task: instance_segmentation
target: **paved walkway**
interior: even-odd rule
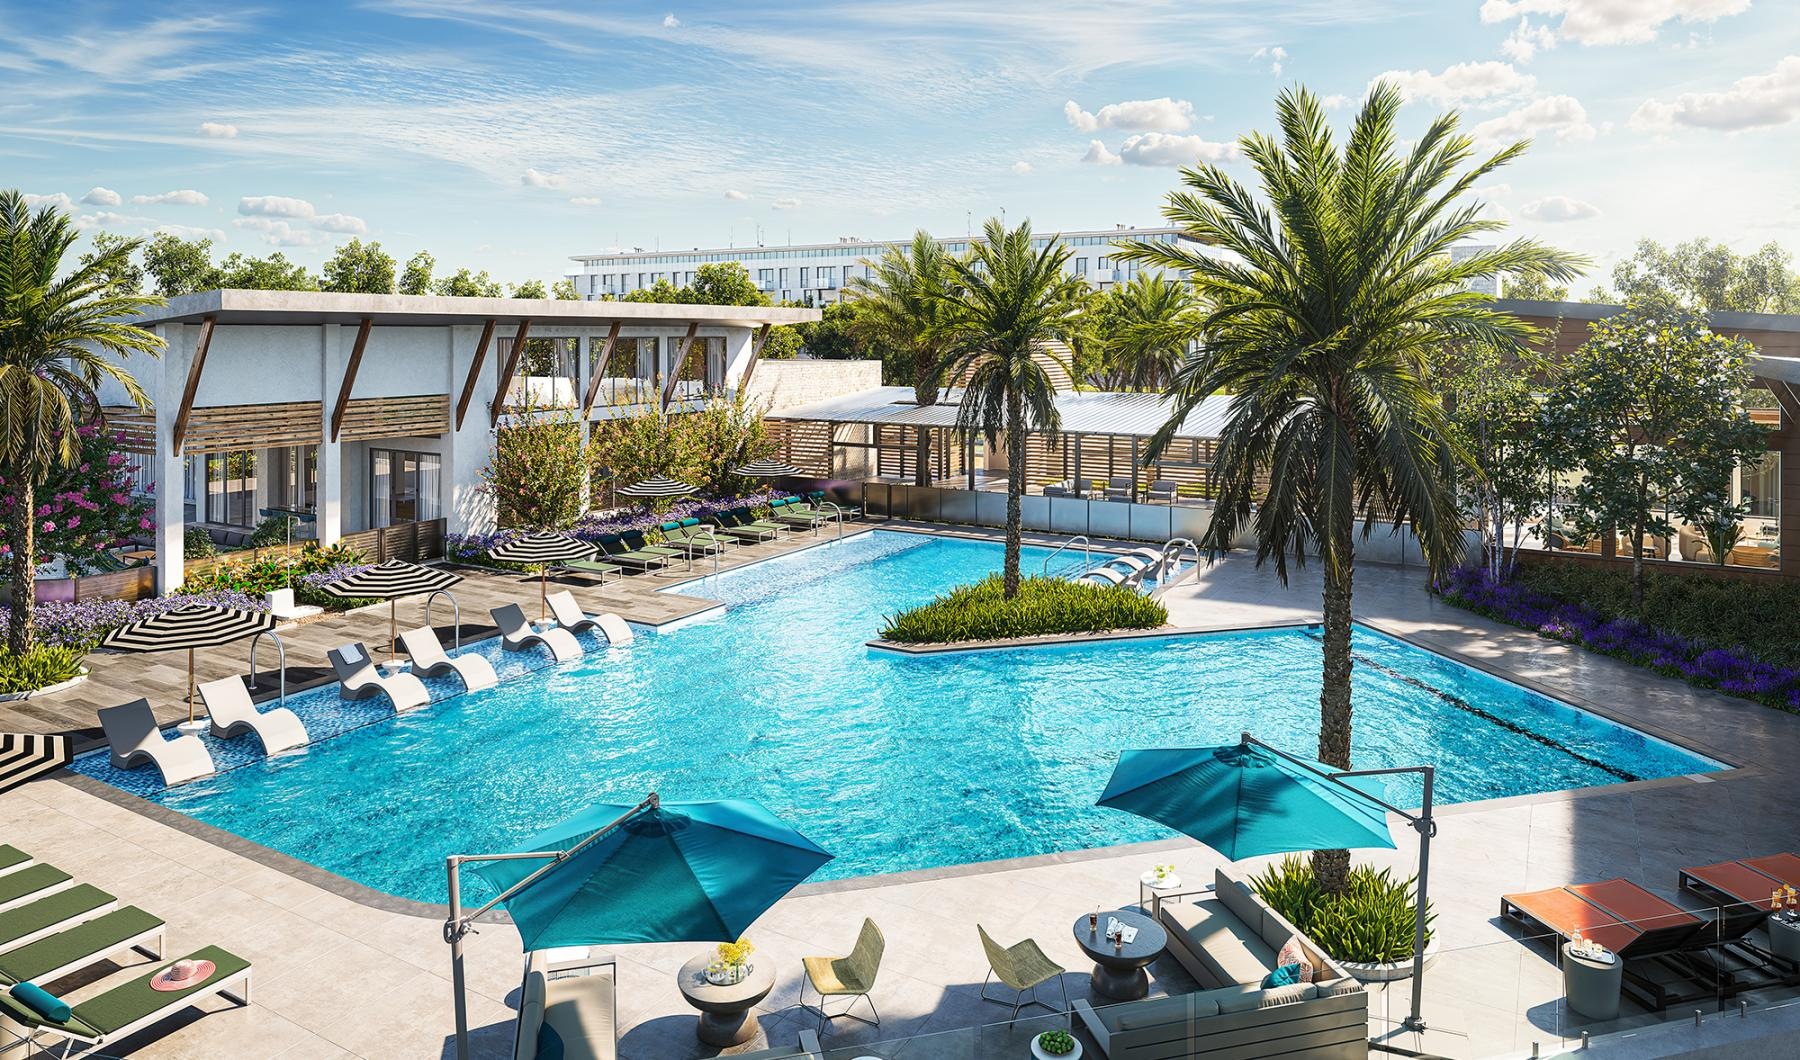
[[[1370,567],[1358,572],[1357,610],[1364,621],[1651,729],[1698,735],[1708,751],[1741,767],[1729,773],[1450,807],[1434,848],[1432,890],[1444,950],[1427,978],[1428,1042],[1401,1035],[1399,1042],[1453,1056],[1526,1055],[1535,1041],[1547,1052],[1582,1029],[1561,1010],[1559,978],[1545,948],[1523,944],[1494,919],[1501,892],[1625,875],[1673,899],[1678,866],[1794,847],[1791,807],[1800,718],[1689,687],[1471,616],[1428,597],[1418,570]],[[4,839],[165,918],[179,952],[215,941],[255,962],[255,1005],[238,1011],[221,1002],[106,1051],[149,1057],[420,1057],[444,1053],[451,1021],[447,955],[437,920],[369,907],[274,867],[283,859],[224,848],[71,783],[46,780],[0,796]],[[1217,856],[1186,839],[1129,848],[806,886],[766,914],[753,931],[760,958],[775,961],[778,985],[756,1014],[768,1041],[787,1045],[812,1018],[796,1011],[801,954],[847,952],[864,915],[880,922],[890,942],[876,1000],[885,1021],[880,1033],[840,1020],[826,1040],[838,1056],[1016,1056],[1022,1050],[1003,1032],[968,1030],[1006,1015],[977,997],[986,967],[972,925],[978,921],[1003,943],[1032,936],[1064,967],[1071,997],[1088,997],[1085,967],[1068,929],[1078,912],[1135,902],[1137,876],[1153,861],[1172,861],[1189,882],[1209,881]],[[678,996],[673,975],[696,945],[620,947],[621,1056],[661,1059],[710,1056],[693,1039],[694,1015]],[[1221,628],[1316,619],[1317,585],[1303,572],[1285,589],[1243,557],[1232,557],[1169,595],[1173,621],[1185,626]],[[470,1002],[478,1056],[507,1056],[521,957],[516,933],[495,924],[469,940]],[[290,641],[290,661],[317,663],[326,647],[353,635],[372,643],[385,635],[386,609],[304,627]],[[589,608],[643,609],[672,602],[639,579],[576,593]],[[529,599],[535,586],[482,574],[461,589],[465,616],[502,597]],[[86,728],[95,699],[64,703],[42,727]],[[148,678],[164,712],[185,675],[167,667]],[[1180,970],[1165,960],[1151,970],[1159,992],[1192,989]],[[133,687],[121,663],[104,658],[92,687]],[[78,999],[137,970],[103,967],[104,975],[63,990]],[[1377,992],[1375,1034],[1404,1013],[1405,995],[1389,1000]],[[1407,872],[1414,852],[1400,831],[1388,862]],[[946,1035],[898,1050],[870,1041],[924,1033]]]

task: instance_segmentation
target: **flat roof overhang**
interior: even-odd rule
[[[823,316],[819,309],[799,307],[753,307],[580,300],[491,298],[216,289],[171,297],[165,306],[131,319],[135,324],[198,323],[211,316],[218,325],[357,325],[367,318],[377,327],[437,327],[530,319],[535,327],[632,325],[652,327],[718,326],[748,328],[816,322]]]

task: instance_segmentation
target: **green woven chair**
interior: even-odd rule
[[[1008,1004],[1003,998],[991,998],[986,993],[989,982],[996,978],[1007,987],[1015,990],[1016,994],[1012,1007],[1012,1018],[1016,1019],[1020,1008],[1027,1004],[1039,1005],[1051,1011],[1058,1011],[1036,997],[1035,988],[1043,983],[1055,979],[1062,988],[1064,998],[1063,1013],[1070,1010],[1066,984],[1062,979],[1065,969],[1051,961],[1034,941],[1029,938],[1004,949],[978,924],[977,929],[990,966],[989,976],[985,980],[980,994],[983,1000],[1002,1005]]]
[[[870,994],[875,984],[885,946],[884,936],[873,920],[866,917],[851,955],[844,957],[803,957],[805,977],[801,985],[800,1005],[804,1010],[806,986],[809,982],[820,997],[818,1008],[820,1034],[832,1019],[845,1016],[874,1027],[880,1027],[880,1017]],[[852,1000],[843,1012],[828,1013],[825,1006],[827,998],[849,996]],[[851,1011],[858,997],[868,1002],[874,1020],[861,1017]]]

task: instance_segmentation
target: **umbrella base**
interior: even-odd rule
[[[210,723],[207,719],[198,719],[190,721],[182,721],[175,726],[176,730],[179,734],[197,736],[203,734],[208,730]]]

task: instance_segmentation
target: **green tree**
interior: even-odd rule
[[[545,284],[541,280],[531,279],[522,283],[510,286],[510,297],[517,299],[544,299],[549,297]]]
[[[366,244],[356,237],[347,243],[341,245],[324,265],[321,289],[326,291],[375,294],[391,294],[395,292],[396,260],[385,252],[377,240]]]
[[[1183,170],[1185,190],[1170,195],[1164,217],[1197,240],[1226,251],[1217,257],[1182,244],[1135,244],[1120,252],[1128,258],[1186,270],[1205,309],[1203,347],[1178,371],[1169,419],[1150,442],[1148,459],[1160,457],[1185,418],[1213,395],[1229,394],[1213,469],[1220,496],[1201,544],[1217,556],[1246,528],[1257,537],[1257,564],[1271,561],[1284,583],[1290,553],[1298,566],[1315,554],[1322,567],[1324,621],[1318,759],[1337,768],[1350,767],[1353,568],[1358,521],[1366,539],[1379,517],[1413,530],[1432,573],[1443,573],[1462,556],[1462,530],[1449,462],[1459,458],[1426,360],[1429,349],[1445,342],[1479,342],[1517,350],[1532,336],[1531,328],[1465,287],[1478,278],[1537,270],[1559,281],[1574,275],[1579,259],[1523,239],[1452,262],[1450,247],[1503,226],[1482,216],[1469,188],[1526,150],[1522,141],[1472,165],[1473,145],[1452,113],[1437,117],[1403,148],[1396,124],[1403,97],[1386,81],[1370,90],[1341,149],[1318,97],[1301,87],[1277,99],[1281,139],[1254,132],[1238,142],[1260,183],[1260,196],[1213,164]],[[1315,873],[1328,892],[1342,891],[1349,866],[1346,850],[1314,852]]]
[[[1192,286],[1141,270],[1130,282],[1116,285],[1098,297],[1094,315],[1099,322],[1098,344],[1101,357],[1100,384],[1107,390],[1167,390],[1190,347],[1198,340],[1200,316]]]
[[[865,329],[861,322],[866,303],[852,298],[848,298],[826,305],[821,309],[821,321],[794,326],[807,356],[818,359],[861,359],[880,355],[871,350],[871,344],[864,336]]]
[[[1752,381],[1752,344],[1711,332],[1703,316],[1667,296],[1628,305],[1623,312],[1592,324],[1589,337],[1570,358],[1546,399],[1551,435],[1560,445],[1559,465],[1584,474],[1565,509],[1579,533],[1590,537],[1630,529],[1633,608],[1642,607],[1645,575],[1644,550],[1646,534],[1669,538],[1676,530],[1663,513],[1664,505],[1698,524],[1718,519],[1719,499],[1728,497],[1737,465],[1766,451],[1767,430],[1751,421],[1743,402]]]
[[[57,469],[79,463],[82,437],[78,429],[99,419],[98,387],[113,379],[140,408],[148,407],[148,397],[121,362],[132,353],[157,354],[164,343],[148,331],[122,321],[162,302],[161,298],[119,293],[112,279],[138,244],[121,242],[59,279],[57,275],[78,233],[67,215],[49,205],[32,214],[19,190],[0,191],[0,481],[13,505],[3,518],[13,601],[7,647],[18,656],[31,647],[39,486]]]
[[[683,289],[687,292],[682,301],[694,304],[749,306],[766,306],[771,304],[767,295],[757,288],[746,269],[739,261],[704,263],[696,270],[693,282]]]
[[[1653,240],[1640,240],[1631,256],[1614,265],[1612,290],[1596,289],[1590,301],[1630,303],[1672,297],[1691,309],[1707,312],[1793,313],[1800,310],[1800,278],[1793,270],[1791,256],[1773,241],[1747,255],[1738,255],[1725,244],[1699,238],[1668,248]]]
[[[870,264],[867,276],[853,278],[846,286],[844,295],[858,305],[850,325],[865,344],[893,351],[910,362],[905,381],[913,386],[915,403],[923,408],[938,402],[943,358],[954,342],[944,325],[952,313],[952,301],[948,298],[955,274],[952,256],[925,230],[919,229],[907,248],[888,247],[879,260]],[[915,456],[915,485],[931,485],[931,431],[918,432]]]
[[[581,300],[581,296],[577,291],[574,279],[566,276],[555,281],[551,286],[551,297],[557,300]]]
[[[419,251],[409,259],[397,284],[397,292],[406,295],[428,295],[434,292],[433,273],[436,264],[433,256],[425,251]]]
[[[210,239],[186,240],[169,233],[161,233],[152,238],[142,251],[144,269],[156,283],[157,293],[166,298],[222,286],[219,269],[212,260]]]
[[[279,250],[263,258],[257,258],[234,252],[226,257],[219,267],[218,286],[230,289],[292,291],[310,291],[319,289],[318,280],[301,264],[289,261]]]
[[[683,302],[683,289],[677,287],[666,279],[658,279],[651,286],[635,289],[627,293],[621,300],[628,302],[645,303],[676,304]]]
[[[526,406],[511,423],[496,432],[489,463],[480,472],[483,488],[495,501],[500,527],[558,531],[570,527],[582,516],[592,454],[582,448],[581,425],[573,413],[563,409],[547,410]]]
[[[1570,286],[1566,283],[1555,283],[1536,273],[1525,273],[1509,279],[1505,282],[1502,292],[1503,297],[1509,299],[1564,302],[1569,300]]]
[[[437,280],[433,285],[433,292],[439,296],[499,298],[504,295],[502,285],[491,277],[486,269],[476,274],[466,267],[451,275]]]
[[[142,292],[146,272],[133,259],[132,253],[113,255],[112,251],[128,244],[134,249],[141,242],[122,235],[101,231],[92,236],[92,248],[78,259],[79,266],[86,266],[100,260],[110,261],[108,281],[114,292],[119,294],[134,295]]]
[[[1054,240],[1035,250],[1029,221],[1009,231],[999,219],[989,219],[968,257],[947,259],[950,292],[937,298],[936,330],[946,348],[937,379],[965,380],[956,425],[965,432],[981,432],[993,446],[1005,435],[1008,489],[1003,584],[1005,599],[1017,597],[1020,585],[1022,499],[1025,489],[1027,433],[1038,430],[1054,442],[1060,428],[1055,386],[1039,358],[1054,358],[1048,345],[1067,338],[1075,326],[1085,282],[1064,272],[1071,250]]]
[[[1463,471],[1460,493],[1467,511],[1481,530],[1488,573],[1498,579],[1509,564],[1504,544],[1509,527],[1512,533],[1511,562],[1516,562],[1526,520],[1545,509],[1549,499],[1550,448],[1546,443],[1545,415],[1538,392],[1557,369],[1551,359],[1533,350],[1504,350],[1482,343],[1451,343],[1436,349],[1432,367],[1444,396],[1453,442],[1470,457],[1471,467],[1452,466],[1452,471]]]

